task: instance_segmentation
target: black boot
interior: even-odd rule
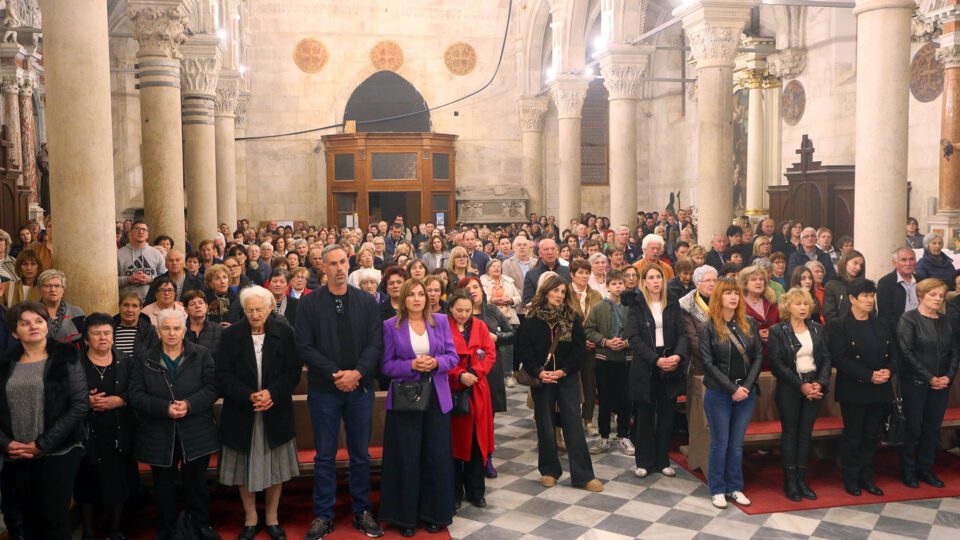
[[[797,482],[796,475],[796,466],[786,466],[784,469],[784,495],[790,500],[796,502],[800,502],[802,499]]]
[[[816,500],[818,495],[806,484],[805,479],[807,468],[806,466],[798,466],[796,477],[799,490],[802,497],[811,500]]]

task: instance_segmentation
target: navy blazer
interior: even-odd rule
[[[344,369],[339,365],[340,352],[337,317],[331,293],[326,286],[302,297],[298,303],[295,330],[297,352],[308,368],[309,389],[329,392],[338,392],[333,380],[333,374]],[[355,369],[361,373],[363,386],[375,391],[377,379],[377,371],[383,350],[382,329],[378,306],[371,295],[357,288],[348,285],[348,307],[357,357]]]

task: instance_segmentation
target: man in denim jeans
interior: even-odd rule
[[[337,243],[322,249],[322,262],[328,281],[327,286],[301,298],[295,330],[298,351],[308,368],[308,398],[315,441],[313,509],[315,517],[306,535],[307,540],[319,540],[333,531],[334,506],[336,495],[335,461],[341,417],[344,422],[350,463],[349,484],[354,515],[353,526],[371,538],[383,537],[383,532],[370,510],[370,457],[368,451],[378,367],[383,351],[382,327],[378,309],[372,296],[356,288],[348,286],[349,254]]]

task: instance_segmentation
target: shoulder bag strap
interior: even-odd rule
[[[552,361],[554,365],[554,371],[556,370],[555,351],[557,347],[560,340],[560,332],[559,328],[555,329],[550,329],[553,336],[552,340],[544,365]]]
[[[744,359],[746,367],[749,369],[751,363],[751,359],[745,348],[743,343],[740,340],[739,336],[735,330],[731,328],[730,333],[730,339],[731,343],[735,346]]]

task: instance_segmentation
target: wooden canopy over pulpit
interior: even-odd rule
[[[831,228],[835,239],[845,235],[854,236],[854,206],[855,194],[854,189],[855,169],[853,165],[823,166],[820,161],[814,161],[814,148],[812,140],[805,134],[800,147],[796,152],[800,157],[800,161],[792,165],[785,173],[788,184],[768,187],[770,206],[770,217],[779,223],[785,220],[799,220],[806,226]]]
[[[350,133],[322,136],[326,161],[329,222],[340,227],[355,227],[382,220],[390,222],[397,216],[403,216],[407,224],[432,223],[449,226],[455,222],[455,147],[456,135],[432,133]]]

